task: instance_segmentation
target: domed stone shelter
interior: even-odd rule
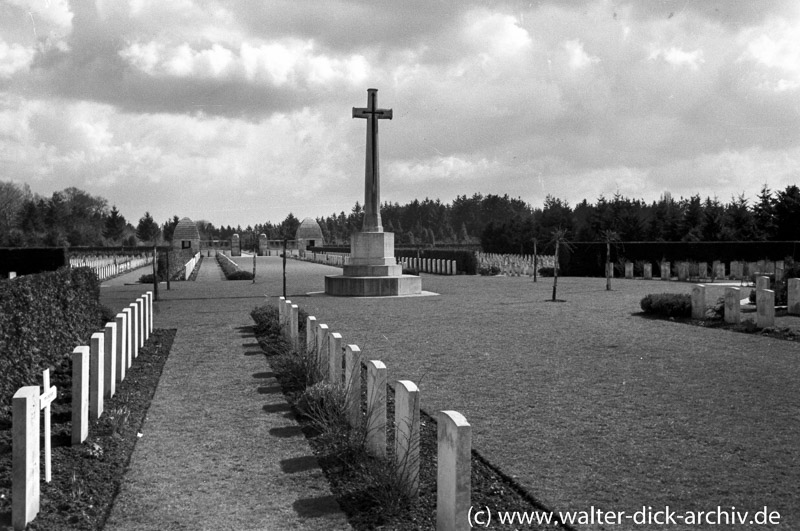
[[[176,249],[191,249],[197,253],[200,249],[200,237],[198,229],[195,223],[187,217],[183,217],[177,224],[173,233],[172,240],[172,246]]]
[[[310,247],[324,245],[323,233],[319,225],[316,220],[310,217],[307,217],[302,221],[298,227],[295,238],[297,242],[298,249],[304,250]]]

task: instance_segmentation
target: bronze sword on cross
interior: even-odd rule
[[[378,119],[392,119],[392,109],[377,109],[377,89],[371,88],[368,91],[368,104],[366,108],[352,108],[352,118],[367,118],[365,187],[364,218],[362,232],[383,232],[380,214],[380,189],[378,143]]]

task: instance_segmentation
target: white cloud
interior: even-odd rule
[[[800,18],[792,22],[782,21],[772,21],[764,27],[746,32],[745,38],[747,42],[745,52],[740,56],[739,61],[753,61],[764,69],[762,86],[768,86],[779,92],[800,88]]]
[[[34,25],[44,23],[47,27],[51,26],[58,29],[60,33],[71,32],[72,26],[73,14],[70,9],[68,0],[6,0],[7,2],[24,10],[33,19]]]
[[[703,51],[699,49],[689,52],[683,50],[677,47],[673,46],[665,49],[655,49],[650,53],[649,60],[655,60],[661,58],[667,63],[676,68],[685,67],[695,71],[699,69],[700,64],[704,63]]]
[[[585,68],[592,64],[600,61],[600,59],[589,55],[584,49],[583,43],[579,40],[575,39],[576,40],[569,40],[564,42],[563,46],[568,55],[568,61],[569,67],[573,70],[580,70]]]
[[[198,50],[186,43],[173,47],[160,42],[152,41],[146,43],[134,42],[119,52],[120,56],[134,67],[151,76],[195,77],[202,79],[230,79],[274,85],[295,87],[301,85],[323,86],[332,83],[358,84],[363,82],[369,71],[369,64],[363,56],[355,54],[339,57],[335,57],[316,52],[314,42],[295,39],[257,44],[243,42],[237,51],[217,44]]]
[[[31,47],[27,47],[14,43],[10,45],[0,39],[0,78],[6,77],[10,77],[17,72],[28,69],[35,55],[35,50]]]
[[[526,29],[520,27],[519,22],[515,16],[499,13],[492,13],[486,10],[481,9],[470,12],[466,16],[464,33],[467,44],[474,47],[491,57],[504,57],[513,56],[526,50],[531,46],[532,40]]]

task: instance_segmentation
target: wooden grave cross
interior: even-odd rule
[[[57,388],[54,386],[50,386],[50,371],[47,369],[43,371],[43,385],[44,391],[39,398],[40,410],[44,410],[44,447],[45,479],[46,482],[51,482],[51,423],[50,408],[51,404],[55,399],[57,395]]]

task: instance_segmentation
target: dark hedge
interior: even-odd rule
[[[800,257],[800,242],[793,241],[783,242],[618,242],[611,245],[611,263],[619,263],[626,260],[630,262],[649,262],[653,264],[653,272],[658,271],[657,265],[661,260],[673,262],[684,261],[707,262],[710,266],[716,259],[725,263],[736,260],[751,262],[761,260],[782,260],[790,257],[796,260]],[[560,274],[572,276],[605,276],[604,267],[606,259],[606,244],[602,242],[572,242],[569,249],[564,249],[559,254]]]
[[[53,272],[49,272],[0,281],[0,377],[0,402],[3,408],[10,407],[13,395],[23,385],[41,385],[41,372],[46,368],[58,365],[64,357],[70,357],[75,346],[88,345],[92,333],[99,331],[103,325],[101,318],[102,312],[99,300],[100,284],[94,272],[88,268],[63,268]]]
[[[66,248],[56,247],[47,248],[0,248],[0,278],[8,278],[10,272],[14,272],[18,275],[27,275],[56,270],[69,264]]]

